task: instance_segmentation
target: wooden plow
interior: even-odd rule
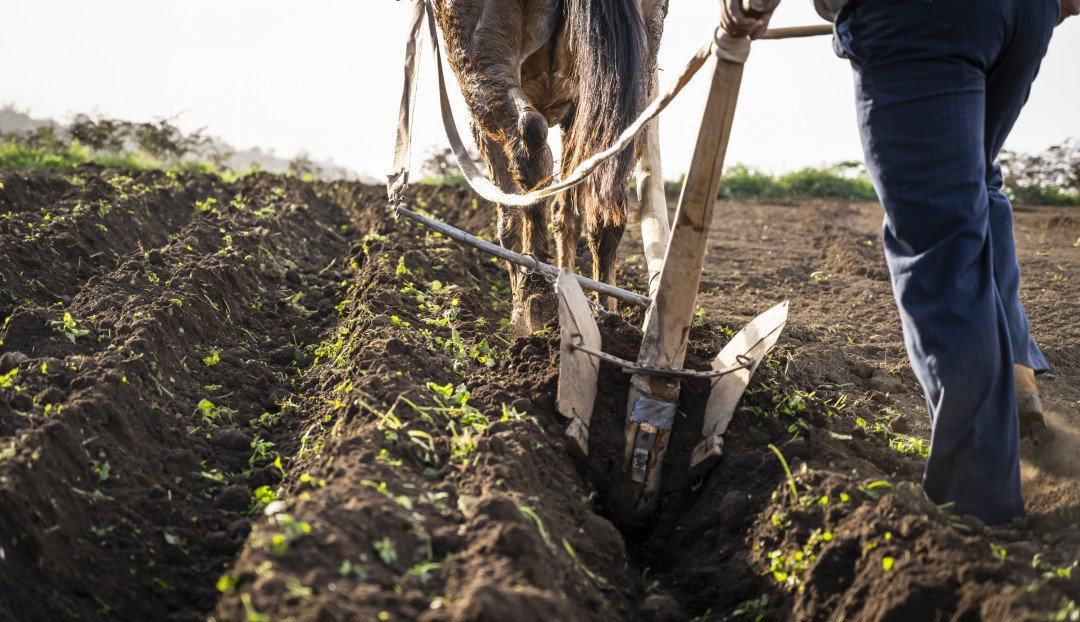
[[[692,161],[680,197],[658,284],[645,316],[643,341],[636,362],[622,360],[603,353],[600,335],[589,305],[576,279],[564,271],[557,281],[561,343],[557,404],[560,414],[571,419],[567,432],[573,452],[586,456],[588,452],[588,431],[596,395],[600,360],[615,364],[632,376],[626,416],[624,467],[634,491],[628,520],[643,519],[652,514],[658,500],[663,462],[679,402],[681,380],[687,378],[708,379],[712,384],[700,440],[690,456],[691,471],[703,472],[715,465],[722,455],[723,436],[750,379],[767,350],[775,344],[787,319],[788,302],[781,303],[758,316],[733,337],[714,360],[711,371],[702,372],[683,369],[707,242],[745,62],[751,41],[720,35],[707,66],[711,82]],[[771,1],[746,0],[744,11],[768,11]]]

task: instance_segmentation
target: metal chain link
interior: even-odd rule
[[[721,370],[701,371],[682,369],[667,369],[647,367],[626,360],[604,352],[592,349],[584,345],[584,337],[579,333],[574,333],[570,336],[575,340],[570,347],[598,359],[615,365],[621,368],[624,373],[662,377],[681,378],[700,378],[712,380],[743,369],[750,369],[755,365],[755,360],[743,354],[736,355],[737,365]]]

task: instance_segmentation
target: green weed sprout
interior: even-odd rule
[[[69,312],[65,312],[64,317],[62,321],[52,321],[51,324],[56,331],[64,334],[70,342],[74,344],[77,338],[87,335],[90,332],[86,329],[79,329],[76,321]]]

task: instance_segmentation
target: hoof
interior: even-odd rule
[[[553,292],[545,292],[531,295],[525,302],[525,324],[529,332],[535,332],[543,329],[550,323],[557,318],[558,308],[558,302],[557,295]]]

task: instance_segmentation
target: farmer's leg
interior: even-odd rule
[[[886,211],[884,231],[885,249],[912,367],[926,394],[934,429],[923,485],[933,501],[954,503],[955,512],[974,514],[991,523],[1002,522],[1024,513],[1020,486],[1017,412],[1013,398],[1012,355],[1006,314],[995,283],[990,233],[985,148],[986,73],[1006,39],[999,11],[961,0],[882,2],[870,0],[849,5],[837,20],[838,42],[845,46],[855,71],[859,123],[868,167]]]
[[[1020,270],[1016,254],[1013,227],[1013,212],[1011,204],[1002,191],[1002,179],[1000,169],[997,164],[990,164],[991,177],[987,181],[991,237],[993,252],[995,279],[1004,308],[1009,329],[1014,362],[1039,371],[1046,371],[1049,367],[1041,351],[1031,336],[1028,318],[1019,297]]]
[[[1058,14],[1058,6],[1055,0],[1013,1],[1009,5],[1016,35],[1011,38],[987,73],[986,82],[986,120],[985,139],[991,236],[994,258],[995,278],[1006,313],[1015,363],[1039,370],[1049,369],[1046,360],[1030,335],[1029,322],[1018,295],[1020,275],[1015,249],[1012,206],[1002,191],[1001,170],[995,161],[1027,98],[1045,52]]]

